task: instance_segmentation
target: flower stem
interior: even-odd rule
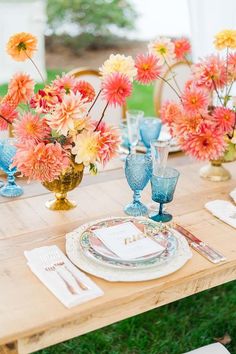
[[[186,56],[187,55],[184,55],[184,59],[189,68],[192,70],[191,65],[189,61]]]
[[[214,89],[216,93],[221,105],[224,106],[223,102],[222,101],[216,86],[216,84],[213,78],[211,78],[213,83]]]
[[[176,86],[179,91],[180,95],[181,94],[181,90],[176,79],[175,78],[175,74],[172,69],[168,62],[167,61],[164,55],[163,56],[164,60],[172,76],[172,78]]]
[[[2,115],[0,113],[0,118],[1,118],[7,122],[7,123],[11,125],[13,123],[11,121],[6,118]]]
[[[25,49],[25,53],[28,58],[36,69],[42,80],[44,84],[46,84],[42,74],[41,73],[37,65],[36,64],[28,54],[26,50]]]
[[[98,122],[94,131],[96,131],[97,130],[99,126],[102,121],[103,118],[105,114],[105,112],[109,104],[109,101],[108,101],[102,113],[100,120]]]
[[[102,90],[101,88],[94,100],[92,104],[87,113],[87,117],[95,104],[102,91]]]
[[[181,97],[179,93],[177,91],[168,81],[169,80],[167,80],[163,77],[159,75],[157,77],[164,81],[165,83],[169,85],[169,86],[176,94],[180,100],[181,101],[182,101]]]

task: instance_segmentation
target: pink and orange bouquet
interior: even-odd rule
[[[149,44],[149,51],[145,54],[138,55],[135,60],[130,56],[112,54],[104,63],[100,69],[101,79],[101,89],[96,96],[93,85],[67,74],[58,77],[49,84],[45,84],[44,88],[35,93],[35,84],[28,74],[22,73],[15,74],[9,84],[7,93],[0,102],[0,129],[6,129],[9,123],[13,125],[13,133],[17,140],[17,152],[13,162],[20,172],[30,180],[34,179],[44,182],[49,182],[59,178],[60,174],[69,166],[70,161],[90,167],[91,173],[96,173],[96,163],[106,164],[117,152],[120,141],[117,129],[108,125],[102,121],[106,110],[109,105],[120,106],[124,104],[127,97],[131,96],[133,81],[135,80],[142,84],[148,84],[162,78],[161,76],[165,66],[169,66],[174,61],[182,60],[190,51],[189,41],[183,39],[172,41],[166,38],[160,38]],[[30,60],[43,80],[41,74],[32,58],[37,48],[37,39],[31,34],[23,32],[12,36],[7,43],[7,52],[16,61]],[[90,112],[100,94],[104,100],[104,109],[98,121],[93,121],[90,117]],[[22,104],[24,109],[22,114]]]
[[[178,102],[168,101],[163,104],[160,112],[163,122],[169,126],[172,134],[177,140],[182,149],[188,154],[193,157],[200,160],[214,160],[224,158],[229,161],[234,159],[236,154],[236,103],[231,92],[236,79],[236,38],[236,30],[226,30],[216,34],[214,44],[217,50],[225,49],[226,55],[222,56],[215,54],[202,59],[198,63],[191,65],[191,78],[186,82],[183,92],[175,91],[179,99]]]

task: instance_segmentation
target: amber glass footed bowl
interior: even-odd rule
[[[77,164],[71,161],[71,165],[59,176],[59,178],[54,180],[50,182],[42,182],[43,186],[55,194],[56,199],[47,201],[45,205],[48,209],[53,210],[69,210],[73,208],[77,205],[74,201],[69,200],[67,197],[67,193],[72,190],[76,188],[81,182],[83,177],[84,168],[84,164]]]

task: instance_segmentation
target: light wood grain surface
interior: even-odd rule
[[[181,173],[174,200],[168,207],[178,222],[187,227],[197,236],[222,252],[227,258],[226,262],[216,265],[209,262],[196,252],[193,257],[184,267],[174,274],[152,281],[132,283],[110,283],[104,280],[91,277],[103,290],[106,295],[71,309],[65,308],[30,271],[26,264],[23,252],[38,246],[57,244],[64,252],[65,248],[65,234],[85,222],[102,217],[123,215],[123,207],[132,199],[132,194],[124,178],[124,173],[121,161],[115,161],[113,166],[96,177],[85,176],[82,185],[70,193],[70,197],[78,201],[78,208],[65,212],[53,212],[46,209],[44,205],[51,195],[37,183],[25,186],[25,195],[15,200],[0,199],[0,337],[1,353],[15,353],[26,354],[132,316],[226,282],[236,279],[236,230],[215,218],[203,208],[208,200],[221,199],[230,200],[228,194],[236,185],[236,164],[228,164],[227,167],[231,170],[233,178],[229,182],[214,183],[201,180],[198,174],[200,164],[189,164],[189,160],[178,154],[170,158],[170,164],[176,166]],[[150,202],[150,185],[142,194],[142,199],[145,203]]]

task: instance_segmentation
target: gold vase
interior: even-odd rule
[[[43,186],[49,190],[55,193],[56,199],[47,201],[45,205],[48,209],[53,210],[69,210],[77,206],[76,202],[72,201],[67,198],[67,193],[77,187],[81,183],[83,176],[84,168],[84,164],[77,164],[71,161],[71,165],[59,176],[59,178],[54,180],[50,182],[42,182]]]
[[[224,156],[223,156],[217,160],[211,160],[209,164],[205,166],[203,166],[200,170],[200,175],[201,177],[210,181],[219,182],[226,181],[230,179],[231,175],[229,171],[221,164],[225,163],[232,162],[236,160],[236,149],[234,144],[230,143],[229,143],[225,152]]]

